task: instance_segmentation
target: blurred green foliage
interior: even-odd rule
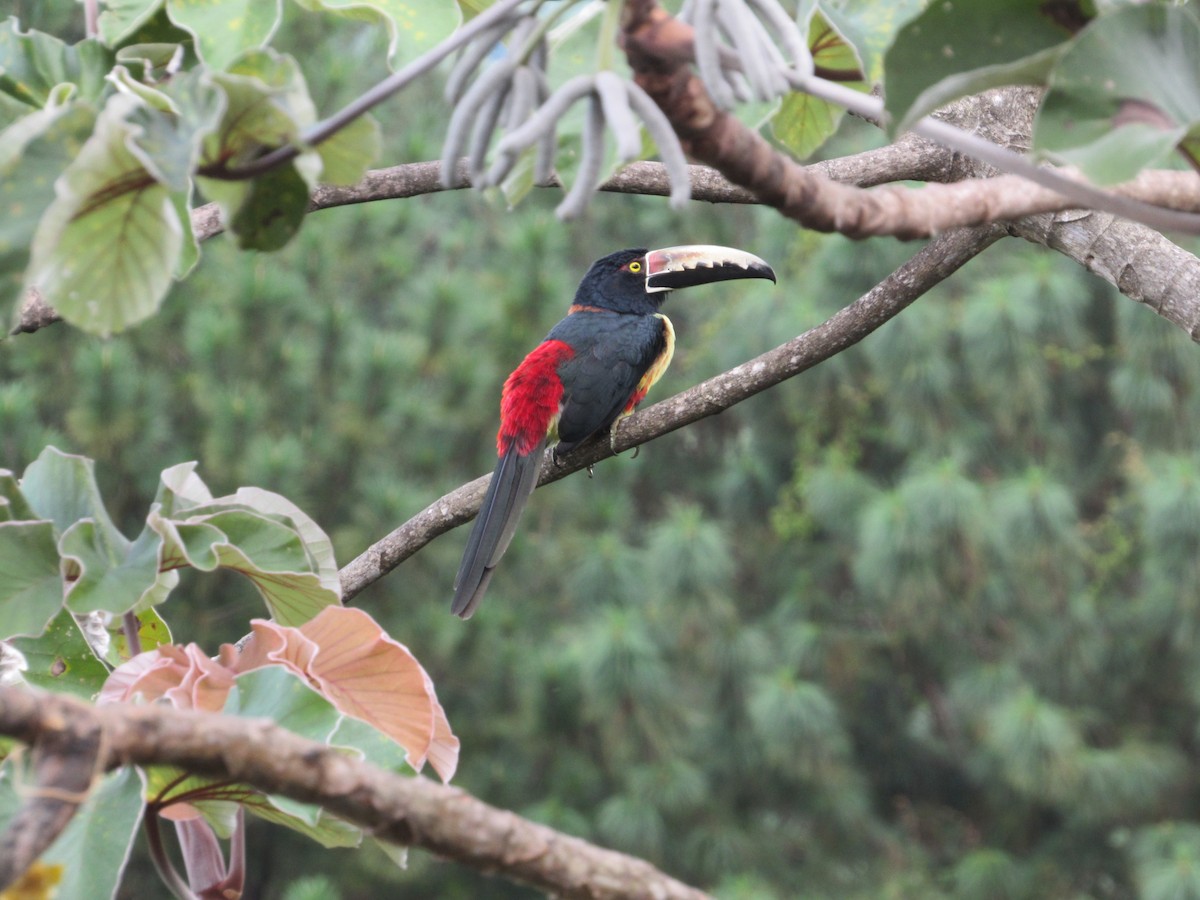
[[[463,534],[443,536],[357,599],[427,666],[464,748],[457,783],[487,800],[567,831],[644,857],[725,897],[1200,897],[1196,754],[1200,677],[1195,649],[1200,612],[1200,356],[1188,337],[1048,251],[1004,243],[854,349],[743,405],[537,494],[481,614],[465,625],[447,612]],[[555,196],[536,196],[516,213],[480,195],[455,192],[316,213],[282,253],[241,254],[224,238],[208,242],[197,273],[173,292],[160,316],[106,343],[59,325],[0,347],[0,462],[19,472],[48,443],[95,458],[103,492],[121,528],[136,533],[161,468],[191,458],[217,494],[252,484],[287,495],[328,530],[343,563],[444,493],[492,467],[499,385],[559,316],[590,260],[619,247],[712,241],[749,248],[777,266],[781,285],[697,290],[668,303],[680,337],[676,361],[651,401],[740,363],[814,325],[886,276],[914,247],[809,236],[768,212],[728,207],[671,214],[660,199],[602,195],[585,221],[565,227],[551,216]],[[416,854],[402,873],[377,850],[312,852],[301,838],[257,824],[250,829],[252,897],[528,897],[531,893]],[[383,56],[378,34],[290,13],[285,45],[328,60],[311,89],[328,110],[379,74],[358,62]],[[251,589],[228,577],[187,582],[163,612],[177,637],[210,646],[240,637],[260,607]],[[389,162],[436,158],[445,117],[434,85],[419,85],[380,111]],[[154,876],[136,863],[125,881],[128,897],[155,895]]]

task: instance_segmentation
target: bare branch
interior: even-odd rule
[[[0,689],[0,732],[37,747],[67,731],[102,735],[102,768],[158,764],[175,765],[197,774],[231,779],[263,791],[313,803],[387,841],[421,848],[476,869],[525,883],[561,897],[607,900],[639,896],[678,900],[703,900],[706,895],[668,876],[645,861],[593,845],[489,805],[460,790],[419,777],[401,777],[326,746],[299,737],[266,720],[177,710],[161,705],[93,707],[66,696],[8,687]]]
[[[955,231],[937,238],[869,292],[822,324],[773,350],[623,420],[614,443],[619,451],[645,443],[708,416],[714,415],[821,362],[862,339],[1005,234],[1001,225]],[[478,512],[490,475],[465,484],[441,498],[351,561],[340,571],[343,596],[347,600],[386,574],[437,536],[469,520]],[[589,441],[556,465],[548,453],[539,480],[540,485],[555,481],[613,454],[606,434]]]
[[[1148,306],[1159,315],[1185,330],[1194,341],[1200,341],[1200,260],[1153,229],[1106,213],[1075,210],[1061,213],[1025,217],[1010,224],[1009,233],[1060,252],[1118,288],[1122,294]]]

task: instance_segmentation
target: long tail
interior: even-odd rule
[[[509,546],[521,514],[536,485],[543,457],[544,441],[528,454],[518,453],[514,443],[499,460],[469,538],[455,582],[455,594],[451,609],[452,613],[464,619],[470,618],[483,598],[495,567]]]

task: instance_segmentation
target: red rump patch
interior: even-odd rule
[[[525,455],[537,448],[546,436],[552,422],[558,416],[564,388],[557,370],[561,363],[573,357],[574,350],[564,342],[555,340],[544,342],[530,352],[504,383],[501,401],[501,424],[497,437],[498,454],[503,456],[514,443],[518,453]]]

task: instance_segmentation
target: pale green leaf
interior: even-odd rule
[[[6,296],[23,299],[21,288],[31,245],[40,220],[55,196],[54,183],[64,169],[77,157],[84,142],[92,132],[96,116],[95,110],[85,104],[70,105],[36,111],[10,124],[0,135],[0,204],[6,212],[0,219],[0,290]]]
[[[100,689],[108,676],[108,669],[93,653],[71,613],[64,608],[38,638],[16,638],[10,643],[24,655],[29,667],[22,676],[31,685],[53,691],[71,694],[90,701]]]
[[[854,48],[868,82],[877,83],[883,78],[883,56],[893,42],[896,32],[910,19],[922,11],[926,0],[889,0],[887,4],[849,0],[824,0],[813,5],[840,36]],[[801,0],[798,20],[804,21],[807,14],[805,0]],[[823,70],[817,73],[827,76],[836,73]]]
[[[0,638],[22,635],[38,636],[63,606],[63,583],[53,526],[50,522],[7,522],[0,522],[0,631]]]
[[[251,580],[264,598],[275,621],[287,625],[300,625],[315,616],[322,608],[340,603],[340,589],[336,584],[336,572],[324,533],[307,517],[295,510],[302,524],[284,513],[260,512],[239,501],[246,489],[237,495],[187,509],[187,517],[174,522],[153,510],[147,525],[164,539],[162,568],[188,564],[205,572],[221,566],[239,572]],[[279,498],[278,509],[296,508]]]
[[[1079,167],[1097,183],[1114,183],[1130,179],[1144,167],[1163,165],[1182,141],[1195,139],[1200,132],[1200,20],[1192,8],[1153,4],[1128,7],[1094,21],[1081,33],[1054,72],[1035,126],[1034,147],[1059,161]]]
[[[332,746],[344,747],[381,768],[406,775],[416,774],[412,767],[408,764],[407,753],[401,745],[371,725],[361,720],[348,716],[343,718],[328,741]]]
[[[147,652],[163,645],[172,643],[172,636],[167,624],[153,608],[136,612],[138,644],[140,648],[139,652]],[[114,619],[109,628],[112,639],[112,647],[108,661],[114,666],[131,659],[133,655],[123,628],[121,619]]]
[[[0,24],[0,92],[34,108],[65,101],[61,86],[68,86],[67,96],[89,101],[99,100],[105,88],[105,76],[113,63],[111,53],[93,40],[86,40],[72,46],[51,35],[36,31],[20,32],[17,19],[10,18]]]
[[[104,0],[103,9],[99,18],[99,33],[102,40],[110,47],[121,43],[149,21],[162,5],[163,0]]]
[[[78,614],[101,610],[120,615],[143,603],[146,597],[160,587],[159,560],[160,539],[152,532],[144,532],[143,537],[134,543],[125,541],[115,544],[105,538],[103,530],[90,520],[81,520],[65,531],[59,542],[60,553],[78,563],[79,573],[67,591],[68,608]],[[174,587],[174,573],[168,573],[170,586]],[[158,591],[158,600],[165,599],[166,591]]]
[[[36,286],[65,319],[86,330],[105,335],[120,331],[154,313],[169,286],[183,246],[182,228],[166,187],[156,181],[129,149],[127,141],[140,129],[125,119],[139,105],[133,98],[119,94],[112,97],[97,121],[95,132],[55,186],[57,196],[42,219],[35,238],[27,283]]]
[[[172,193],[170,198],[183,229],[183,238],[181,252],[173,273],[176,280],[180,280],[187,276],[194,269],[200,258],[199,244],[192,226],[191,216],[193,188],[190,181],[186,190]]]
[[[214,69],[224,69],[244,51],[266,46],[281,22],[281,0],[167,0],[166,8],[172,22],[194,35],[197,52],[206,65]]]
[[[192,172],[199,161],[204,140],[215,131],[221,118],[225,103],[224,94],[197,71],[179,74],[173,78],[167,92],[156,92],[161,99],[133,110],[126,119],[141,130],[132,134],[130,149],[157,180],[175,192],[188,191]]]
[[[331,540],[316,522],[295,504],[280,494],[253,487],[241,487],[230,499],[234,502],[269,516],[280,518],[294,528],[300,536],[311,566],[321,579],[323,585],[340,596],[340,578]]]
[[[389,34],[388,56],[392,64],[410,59],[431,48],[452,34],[463,20],[458,4],[442,0],[295,0],[299,5],[308,10],[332,12],[342,17],[385,25]]]
[[[309,186],[294,165],[283,165],[253,179],[237,211],[229,220],[229,227],[236,237],[238,245],[242,250],[275,251],[285,246],[300,229],[308,208],[310,192]]]
[[[352,185],[361,180],[370,165],[379,158],[382,144],[381,132],[377,121],[369,115],[363,115],[316,147],[322,163],[321,182],[336,185]]]
[[[135,767],[126,766],[100,780],[74,815],[64,831],[41,857],[44,863],[62,865],[63,878],[54,896],[58,900],[98,900],[115,897],[143,815],[142,785]]]
[[[25,470],[20,485],[24,498],[38,518],[53,521],[57,534],[61,534],[81,519],[91,519],[100,526],[105,542],[114,547],[121,547],[128,544],[113,524],[106,510],[95,480],[93,460],[79,455],[64,453],[53,447],[47,447]]]
[[[354,848],[361,844],[363,834],[361,829],[330,815],[319,808],[274,796],[256,795],[244,803],[247,811],[259,818],[288,828],[306,836],[327,848]]]
[[[196,461],[190,461],[172,466],[162,471],[158,490],[154,502],[163,516],[175,516],[195,507],[212,502],[213,498],[211,492],[201,478],[195,473]]]
[[[795,92],[784,98],[780,110],[771,120],[772,133],[797,159],[804,159],[812,155],[836,130],[844,114],[843,108],[802,92]],[[854,49],[818,12],[813,15],[809,25],[808,42],[815,66],[827,77],[835,74],[848,87],[862,91],[870,91],[870,85],[853,74],[861,71],[862,66]]]
[[[223,712],[243,717],[268,719],[291,732],[311,740],[326,744],[338,729],[341,713],[324,697],[315,691],[292,669],[277,665],[269,665],[239,674],[225,702]]]
[[[205,141],[204,162],[208,165],[234,165],[248,161],[264,148],[277,147],[296,140],[302,128],[315,122],[316,112],[298,64],[292,57],[281,55],[269,50],[247,52],[226,72],[214,73],[213,80],[226,94],[226,106],[219,128]]]
[[[6,469],[0,469],[0,522],[15,521],[30,521],[37,518],[25,499],[12,472]]]
[[[896,131],[903,131],[916,120],[952,100],[993,87],[1010,84],[1042,84],[1071,34],[1047,13],[1041,0],[990,0],[986,3],[939,2],[931,4],[923,13],[903,26],[885,57],[885,102]]]

